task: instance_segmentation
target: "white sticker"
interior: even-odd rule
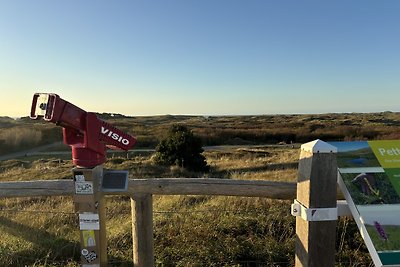
[[[79,218],[80,230],[99,230],[100,227],[99,222],[99,214],[90,213],[86,213],[84,214],[79,214]]]
[[[75,181],[78,182],[84,182],[85,180],[85,178],[83,174],[75,174]]]
[[[75,193],[78,194],[93,194],[93,182],[75,182]]]

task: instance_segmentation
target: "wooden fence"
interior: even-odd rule
[[[318,143],[303,145],[300,157],[298,183],[264,181],[266,180],[235,180],[211,178],[165,178],[133,179],[129,180],[127,192],[104,192],[105,195],[125,195],[131,197],[133,246],[133,261],[135,266],[154,266],[153,237],[153,222],[152,195],[207,195],[230,196],[262,197],[274,199],[297,199],[307,208],[337,208],[336,174],[337,176],[336,155],[331,151],[327,151]],[[334,266],[336,220],[324,221],[309,221],[296,217],[296,266]],[[64,196],[73,196],[75,188],[73,180],[44,180],[42,181],[30,181],[4,182],[0,183],[0,197],[10,198],[15,197]]]
[[[133,260],[135,266],[154,266],[153,237],[153,226],[152,195],[207,195],[230,196],[265,197],[275,199],[293,199],[296,194],[296,184],[285,182],[275,182],[259,180],[255,181],[241,180],[235,180],[211,178],[151,178],[147,179],[130,179],[128,185],[128,190],[124,192],[103,193],[107,195],[125,195],[131,197],[132,217],[133,251]],[[66,196],[73,196],[75,189],[73,180],[37,180],[30,181],[4,182],[0,183],[0,197],[5,197],[9,198],[18,197]]]

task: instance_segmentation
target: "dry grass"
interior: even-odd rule
[[[292,266],[294,258],[294,219],[290,214],[290,201],[282,201],[259,198],[192,196],[154,196],[154,227],[156,262],[158,266]],[[78,226],[77,217],[74,213],[72,200],[68,196],[54,198],[25,198],[0,200],[0,261],[7,266],[77,266],[79,259]],[[259,179],[281,181],[292,181],[296,180],[299,150],[284,146],[257,147],[204,152],[213,170],[206,176],[236,179]],[[132,266],[132,249],[130,200],[126,197],[107,197],[107,224],[109,261],[115,266]],[[14,160],[0,162],[0,180],[64,179],[71,177],[71,161],[60,162],[54,159]],[[109,160],[105,167],[115,169],[129,169],[131,178],[158,177],[196,177],[205,175],[188,172],[178,167],[165,167],[152,164],[150,154],[127,159],[115,158]],[[354,266],[367,265],[371,262],[366,253],[366,249],[354,223],[339,221],[337,266]]]
[[[271,147],[241,148],[227,151],[219,151],[205,152],[208,162],[216,173],[225,175],[226,177],[234,179],[260,180],[283,181],[295,181],[297,172],[298,156],[298,149],[287,147],[273,146]]]
[[[126,117],[121,115],[113,116],[109,114],[100,114],[101,118],[138,138],[138,147],[155,147],[166,131],[172,124],[181,124],[185,125],[201,138],[204,145],[236,145],[254,144],[303,143],[317,139],[328,141],[333,140],[397,139],[400,137],[398,129],[400,125],[400,113],[392,112],[383,112],[379,113],[315,114],[289,115],[232,116],[174,116],[170,115],[162,116]],[[29,131],[39,131],[41,135],[40,144],[55,142],[61,140],[61,129],[52,124],[41,121],[33,121],[28,118],[24,118],[16,121],[8,118],[0,117],[0,155],[19,149],[23,142],[25,147],[31,147],[35,145],[36,139],[31,140],[24,138],[24,142],[18,141],[15,145],[11,145],[3,136],[16,131],[18,136],[23,128]],[[15,136],[11,135],[10,140]]]

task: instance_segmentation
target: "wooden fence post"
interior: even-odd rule
[[[103,165],[99,165],[93,168],[83,168],[77,167],[73,169],[73,172],[75,187],[73,198],[75,210],[79,215],[80,241],[81,245],[81,260],[82,266],[99,266],[103,267],[108,266],[107,255],[106,222],[106,213],[105,200],[101,189],[101,185],[103,174]]]
[[[133,262],[135,267],[150,267],[154,266],[154,259],[153,236],[153,219],[152,194],[135,194],[131,196],[132,222],[133,252]]]
[[[307,209],[311,209],[312,215],[320,208],[336,208],[337,190],[337,173],[336,148],[320,140],[316,140],[302,145],[299,164],[297,190],[297,201]],[[296,249],[295,266],[314,267],[330,267],[335,265],[335,247],[337,216],[335,219],[318,221],[306,220],[297,215],[296,220]]]

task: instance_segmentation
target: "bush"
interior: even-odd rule
[[[180,125],[173,125],[169,130],[167,136],[157,145],[154,159],[156,163],[164,165],[176,165],[185,168],[191,171],[208,171],[209,167],[204,156],[202,154],[203,150],[200,138],[196,137],[187,127]]]

